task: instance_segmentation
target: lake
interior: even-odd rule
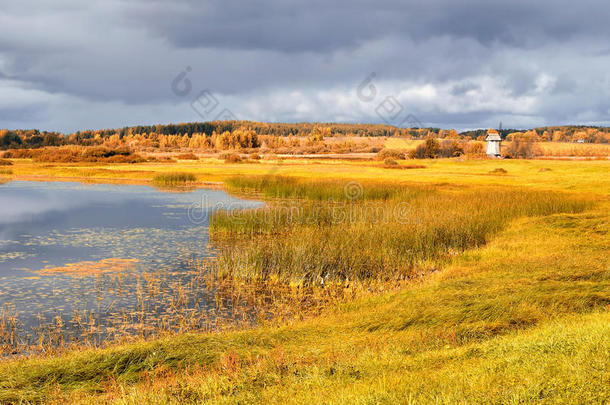
[[[55,331],[50,340],[57,339],[61,345],[70,340],[78,341],[86,334],[98,343],[112,335],[146,334],[146,329],[163,328],[170,330],[180,327],[178,318],[190,314],[190,322],[208,322],[218,315],[214,288],[206,286],[203,264],[216,254],[209,244],[208,226],[210,214],[217,209],[229,210],[260,207],[263,203],[235,198],[220,190],[200,189],[188,192],[163,192],[147,186],[119,185],[86,185],[77,183],[13,181],[0,186],[0,340],[15,340],[28,345],[40,343],[50,329]]]

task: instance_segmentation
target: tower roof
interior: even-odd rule
[[[501,141],[501,138],[499,132],[494,129],[489,129],[488,132],[487,137],[484,139],[487,141]]]

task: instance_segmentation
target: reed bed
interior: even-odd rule
[[[164,173],[156,175],[151,182],[156,186],[163,187],[171,187],[184,186],[196,182],[196,176],[191,173]]]
[[[490,237],[507,226],[510,221],[518,217],[581,212],[589,206],[589,202],[566,194],[493,187],[477,190],[456,190],[396,184],[357,184],[335,181],[261,177],[232,179],[228,186],[240,191],[251,189],[269,197],[297,197],[302,200],[290,203],[273,201],[264,209],[214,213],[210,224],[211,235],[221,246],[218,260],[219,272],[223,276],[259,280],[279,280],[286,282],[323,285],[329,282],[344,282],[354,280],[406,280],[437,267],[445,261],[467,249],[483,245]],[[361,190],[357,198],[352,198],[350,185]],[[231,239],[233,243],[221,243]]]
[[[128,298],[132,305],[115,308],[114,302],[93,308],[76,308],[67,314],[56,310],[54,314],[38,315],[37,324],[28,326],[23,323],[12,305],[8,304],[0,308],[0,357],[41,355],[56,355],[75,347],[105,347],[109,345],[189,332],[216,332],[241,329],[268,322],[316,315],[323,309],[366,292],[363,288],[345,289],[342,285],[329,286],[322,288],[269,281],[252,282],[219,276],[215,260],[211,258],[190,260],[185,270],[177,271],[104,273],[95,275],[97,279],[94,294],[98,295],[100,302],[107,301],[105,297],[120,296]],[[370,286],[369,288],[389,288],[386,286]]]
[[[368,181],[364,182],[348,181],[337,179],[317,179],[313,180],[284,176],[240,176],[228,178],[225,182],[230,189],[240,192],[256,192],[267,198],[298,199],[304,199],[322,201],[348,201],[371,200],[386,200],[412,194],[416,192],[429,192],[434,190],[430,187],[417,187],[405,188],[401,183],[383,182],[385,183]]]

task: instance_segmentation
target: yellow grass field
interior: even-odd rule
[[[420,210],[423,221],[436,219],[435,209],[446,207],[478,192],[489,197],[489,206],[502,202],[493,193],[535,193],[531,209],[536,211],[546,195],[555,199],[538,214],[524,215],[513,213],[508,224],[474,247],[452,250],[449,260],[425,263],[431,269],[398,288],[378,289],[324,309],[322,314],[291,318],[277,324],[272,321],[250,329],[217,333],[193,333],[117,345],[102,349],[75,349],[63,355],[6,360],[0,363],[0,403],[218,403],[331,403],[335,404],[372,403],[438,403],[610,403],[610,202],[610,160],[475,160],[445,159],[416,161],[422,168],[385,168],[382,162],[327,160],[263,160],[258,163],[226,164],[218,159],[209,158],[194,162],[101,165],[95,164],[44,164],[14,159],[8,179],[148,183],[160,173],[192,173],[199,184],[221,186],[237,180],[267,176],[293,177],[304,183],[303,193],[320,191],[315,187],[355,180],[378,188],[423,187],[421,198],[440,193],[431,206],[411,206]],[[444,234],[463,225],[442,222],[437,233]],[[564,199],[586,202],[579,208],[564,208]],[[285,246],[294,243],[288,230],[279,239]],[[400,165],[407,167],[415,161],[402,161]]]
[[[387,138],[385,144],[385,148],[389,149],[408,150],[413,149],[425,141],[421,140],[413,140],[402,138]]]
[[[478,160],[444,159],[401,161],[399,165],[408,166],[415,163],[426,167],[401,170],[384,168],[383,162],[371,161],[360,162],[356,161],[303,159],[293,160],[263,160],[256,163],[225,164],[221,159],[208,158],[197,161],[182,161],[178,163],[151,163],[106,165],[91,163],[37,163],[27,160],[15,160],[11,169],[14,174],[5,178],[36,180],[50,179],[67,181],[71,180],[100,182],[120,181],[148,183],[158,174],[177,172],[194,174],[200,183],[220,183],[228,177],[236,175],[283,175],[310,178],[327,178],[396,181],[412,183],[434,184],[449,183],[457,185],[501,185],[533,187],[540,189],[587,192],[607,194],[610,189],[610,161],[604,160],[569,161],[539,160],[500,160],[486,159]],[[498,173],[496,169],[504,169],[507,173]]]
[[[606,157],[610,156],[610,144],[575,143],[561,142],[541,142],[537,144],[539,146],[542,156],[564,156],[587,157]]]

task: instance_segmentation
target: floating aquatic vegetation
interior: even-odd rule
[[[140,261],[136,259],[108,258],[97,261],[86,261],[66,264],[65,266],[55,267],[49,267],[36,271],[34,271],[41,275],[51,275],[59,273],[76,277],[80,277],[100,274],[108,272],[117,273],[127,271],[133,268],[134,264]]]

